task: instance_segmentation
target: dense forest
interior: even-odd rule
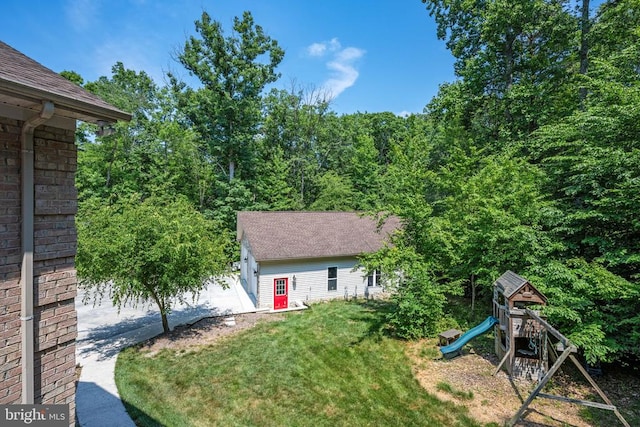
[[[239,256],[234,239],[236,210],[351,210],[400,215],[406,227],[393,246],[362,260],[365,265],[403,272],[404,281],[392,298],[396,308],[388,319],[397,336],[412,338],[433,334],[446,316],[448,299],[462,295],[470,297],[473,310],[487,310],[493,281],[508,268],[526,277],[548,296],[547,318],[580,347],[589,362],[636,361],[640,358],[640,91],[640,2],[636,0],[607,0],[591,12],[589,1],[533,0],[511,1],[421,0],[437,22],[438,34],[455,58],[456,81],[443,82],[436,97],[425,101],[424,113],[401,117],[389,112],[337,115],[327,94],[291,82],[287,89],[277,89],[277,67],[285,53],[246,12],[234,20],[233,31],[225,34],[219,22],[204,12],[175,59],[201,83],[192,88],[172,74],[160,85],[143,72],[128,69],[121,63],[114,64],[112,74],[87,83],[73,71],[62,74],[123,110],[133,113],[131,123],[118,123],[110,135],[95,136],[95,129],[86,124],[78,130],[78,274],[98,275],[110,267],[88,253],[122,240],[114,236],[119,229],[139,227],[141,242],[150,237],[147,224],[163,212],[179,209],[178,218],[204,217],[209,225],[191,229],[191,233],[205,234],[204,227],[214,229],[219,242],[208,249],[218,264],[206,267],[215,270]],[[124,215],[137,205],[145,207],[136,214]],[[106,226],[110,218],[127,223]],[[167,246],[182,245],[169,238]]]

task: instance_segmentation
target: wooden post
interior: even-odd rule
[[[552,399],[594,407],[613,411],[616,416],[625,427],[631,427],[617,409],[582,366],[572,353],[576,353],[577,349],[567,338],[531,310],[525,309],[527,315],[533,317],[545,327],[547,331],[561,341],[565,348],[562,354],[558,357],[553,365],[537,386],[531,393],[515,415],[507,422],[507,426],[512,427],[522,416],[535,397],[540,397]],[[606,404],[602,404],[586,401],[539,393],[567,358],[571,360],[596,391]]]
[[[599,395],[608,405],[613,407],[613,411],[617,417],[623,424],[626,427],[631,427],[627,422],[622,416],[617,409],[608,398],[595,382],[592,378],[575,357],[576,356],[571,355],[570,358],[571,360],[576,366],[583,375],[589,382]]]
[[[509,357],[510,353],[510,351],[507,351],[504,356],[500,363],[498,365],[494,372],[493,371],[492,376],[494,376],[498,373],[505,362]]]
[[[522,416],[529,405],[551,378],[559,368],[560,366],[569,355],[577,350],[576,346],[567,347],[554,364],[547,373],[542,379],[538,385],[531,393],[527,399],[522,405],[516,414],[507,422],[507,426],[512,427]]]
[[[539,393],[537,397],[560,401],[568,403],[578,404],[579,405],[591,407],[608,410],[614,411],[616,408],[612,405],[608,405],[596,402],[587,401],[579,399],[569,398],[568,397],[552,395],[544,393]]]

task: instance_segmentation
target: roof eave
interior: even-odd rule
[[[0,91],[8,95],[32,100],[38,102],[45,100],[51,101],[57,106],[62,108],[96,120],[102,120],[107,122],[126,121],[130,121],[133,115],[114,108],[108,108],[96,105],[89,102],[79,100],[32,87],[8,80],[4,80],[0,79]]]
[[[309,260],[339,258],[346,258],[357,257],[363,254],[363,252],[359,252],[361,253],[341,254],[320,255],[316,256],[307,256],[297,257],[299,256],[292,257],[270,258],[255,258],[257,262],[267,262],[288,261],[305,260]]]

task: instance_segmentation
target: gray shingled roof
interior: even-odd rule
[[[511,271],[507,271],[496,280],[495,284],[497,284],[499,288],[501,288],[505,298],[509,299],[515,294],[526,284],[527,284],[537,292],[544,301],[546,301],[546,297],[534,286],[526,279],[522,277]]]
[[[393,232],[402,226],[398,217],[389,217],[378,231],[376,219],[354,212],[237,212],[237,234],[238,240],[246,238],[253,254],[257,261],[293,259],[303,259],[340,256],[354,256],[375,251],[381,248]]]
[[[119,120],[131,120],[131,115],[116,108],[95,95],[87,91],[6,44],[0,40],[0,103],[35,109],[39,107],[43,99],[54,103],[56,107],[56,114],[78,120],[93,122],[100,120],[111,122]]]
[[[496,280],[496,284],[503,289],[503,293],[507,299],[509,298],[516,292],[525,284],[528,283],[528,280],[524,278],[509,270],[502,275]]]

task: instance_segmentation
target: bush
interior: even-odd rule
[[[442,291],[434,281],[426,274],[420,274],[400,285],[391,298],[394,308],[387,316],[388,324],[396,336],[406,339],[418,339],[432,335],[438,331],[438,323],[444,315],[443,310],[446,299]]]

